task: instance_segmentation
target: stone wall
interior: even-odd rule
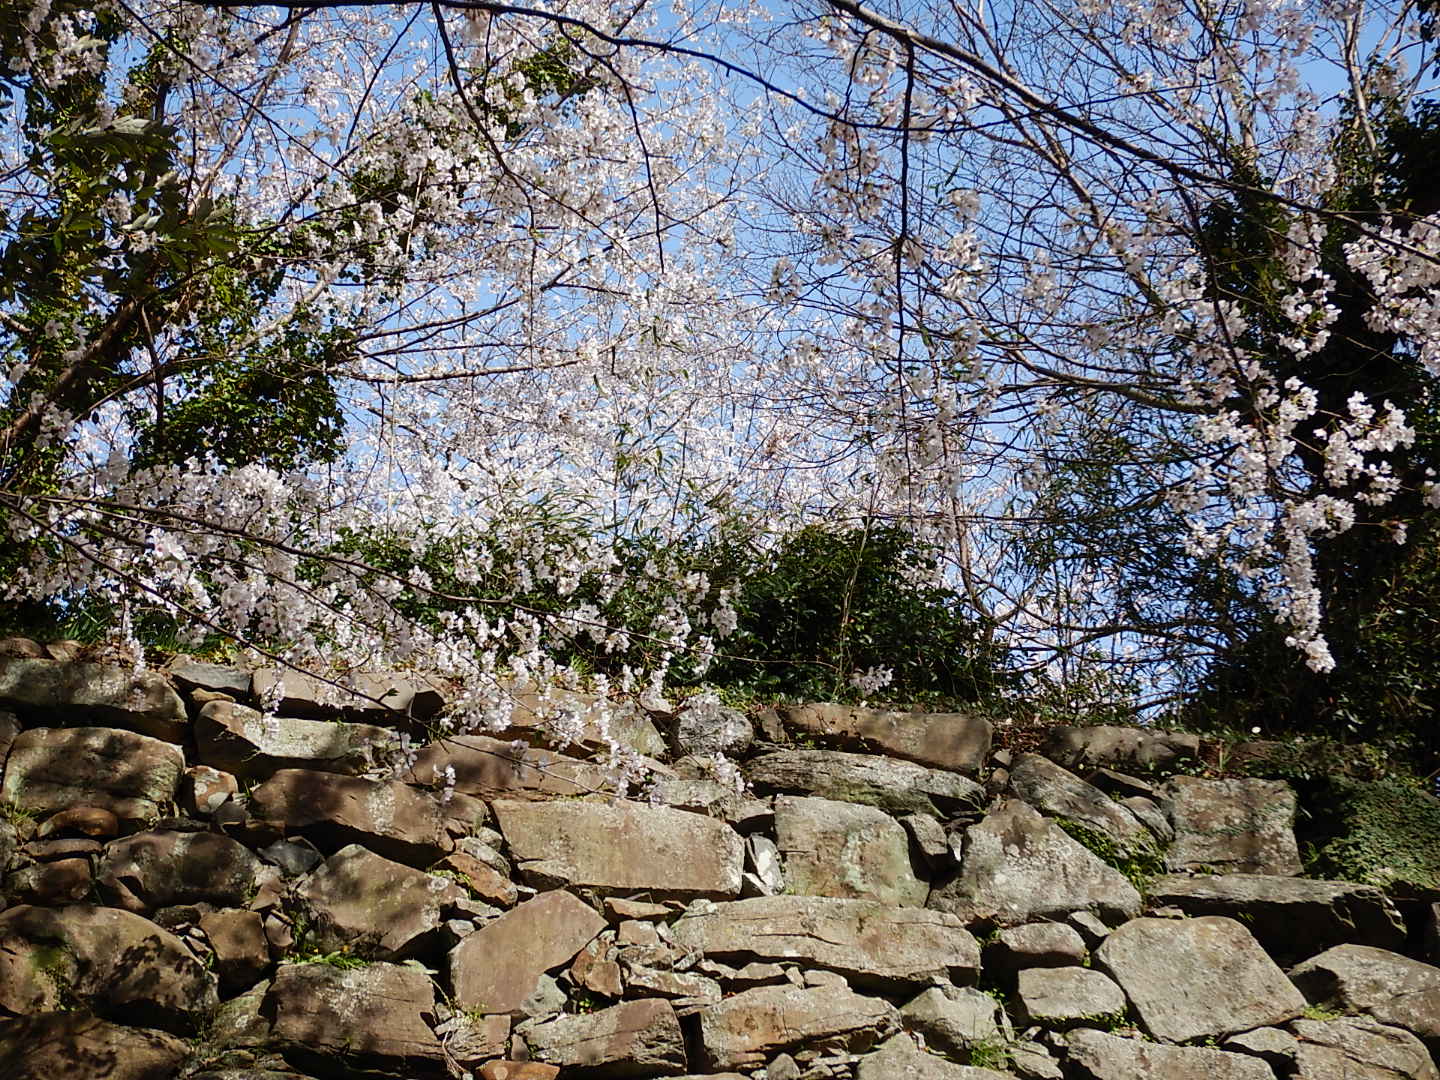
[[[370,678],[367,708],[339,710],[318,682],[181,661],[153,674],[76,648],[0,641],[0,869],[0,1078],[274,1080],[283,1077],[633,1077],[1106,1080],[1440,1079],[1440,969],[1423,950],[1434,897],[1410,897],[1404,912],[1379,888],[1303,878],[1293,827],[1295,794],[1279,780],[1203,777],[1199,739],[1136,728],[1050,729],[1034,754],[999,748],[988,722],[969,716],[806,706],[692,724],[633,715],[618,729],[658,774],[650,801],[611,799],[598,738],[564,755],[535,744],[522,707],[510,732],[427,743],[412,760],[396,756],[398,734],[423,742],[424,721],[445,708],[441,686]],[[716,750],[743,762],[744,792],[712,777]],[[278,720],[253,708],[261,698],[280,701]]]

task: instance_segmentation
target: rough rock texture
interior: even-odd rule
[[[464,891],[452,881],[383,858],[358,845],[349,845],[336,853],[297,887],[297,895],[305,904],[310,917],[313,944],[326,952],[346,947],[361,955],[390,960],[405,959],[420,949],[442,924],[445,907],[465,898]]]
[[[1054,922],[1039,922],[1001,929],[985,949],[983,959],[986,970],[1001,975],[1027,968],[1045,968],[1078,965],[1086,958],[1086,947],[1079,932],[1067,924]]]
[[[115,730],[51,726],[98,721],[94,710],[0,705],[0,886],[0,998],[0,1079],[147,1080],[559,1080],[608,1076],[705,1080],[1439,1080],[1440,971],[1414,958],[1440,958],[1440,907],[1426,890],[1303,880],[1289,873],[1289,789],[1263,782],[1214,783],[1181,776],[1199,741],[1133,728],[1060,733],[1057,752],[1101,761],[1074,775],[1031,750],[1026,731],[993,755],[973,752],[989,731],[960,717],[820,706],[761,712],[759,750],[744,750],[751,726],[729,712],[713,730],[700,722],[708,707],[661,716],[670,746],[634,703],[615,702],[620,740],[656,757],[648,803],[618,802],[606,793],[599,703],[579,695],[519,696],[507,735],[437,740],[401,778],[380,780],[398,760],[371,756],[372,720],[415,736],[449,690],[412,677],[357,676],[368,703],[298,676],[278,683],[285,719],[268,725],[253,711],[252,673],[180,660],[161,676],[206,718],[160,742],[124,729],[140,722],[109,713]],[[1171,859],[1226,873],[1162,878],[1151,890],[1155,918],[1142,919],[1131,885],[1089,851],[1161,853],[1179,831]],[[1393,815],[1370,833],[1368,872],[1399,880],[1391,864],[1430,856]],[[0,656],[65,666],[90,656],[130,676],[120,652],[0,639]],[[589,728],[565,757],[544,748],[543,726],[558,708]],[[708,752],[724,746],[751,789],[724,782]],[[1346,809],[1307,804],[1318,826],[1351,828]],[[995,999],[970,984],[1004,989],[1021,1036]],[[179,1062],[155,1026],[189,1038]],[[1324,1009],[1297,1020],[1303,989]],[[99,1047],[81,1066],[57,1054]],[[11,1015],[25,1015],[28,1035],[17,1044]]]
[[[117,906],[142,914],[163,906],[207,901],[224,906],[239,906],[248,901],[255,889],[262,867],[260,859],[238,841],[217,833],[151,831],[116,840],[108,845],[96,868],[96,880],[103,893]]]
[[[670,896],[734,896],[740,893],[745,848],[740,837],[723,822],[689,812],[635,803],[561,802],[545,804],[501,799],[493,807],[501,830],[522,875],[538,887],[560,884],[623,891],[644,889]]]
[[[1394,950],[1405,944],[1405,926],[1396,908],[1381,890],[1371,886],[1290,877],[1244,874],[1198,876],[1168,875],[1154,881],[1147,892],[1152,905],[1173,907],[1191,916],[1212,915],[1243,916],[1252,934],[1271,954],[1299,959],[1339,943],[1359,944]]]
[[[16,1015],[59,1010],[80,1002],[108,1019],[184,1033],[192,1032],[217,1002],[215,981],[179,939],[143,917],[116,909],[77,904],[52,910],[22,904],[0,913],[0,1011]]]
[[[185,1041],[160,1031],[120,1026],[80,1012],[48,1012],[0,1022],[0,1075],[7,1080],[173,1080],[190,1051]]]
[[[487,1013],[521,1015],[523,1005],[544,973],[570,962],[606,925],[605,920],[583,901],[562,889],[538,894],[465,938],[449,955],[450,978],[456,1000],[462,1009],[477,1009]]]
[[[596,764],[556,753],[481,735],[464,735],[429,743],[418,752],[414,766],[407,775],[409,782],[435,785],[448,767],[454,769],[455,791],[488,799],[580,796],[607,789],[607,772]]]
[[[160,815],[160,807],[172,799],[186,764],[181,749],[169,742],[114,728],[79,727],[75,728],[33,728],[16,736],[6,762],[0,800],[41,816],[82,804],[109,811],[127,825],[153,823]]]
[[[585,1078],[615,1078],[672,1075],[684,1069],[686,1060],[684,1040],[676,1014],[669,1003],[656,997],[624,1003],[586,1015],[566,1016],[525,1030],[524,1037],[533,1059],[560,1067],[566,1077]]]
[[[1311,1003],[1348,1012],[1365,1012],[1387,1025],[1405,1028],[1428,1042],[1433,1050],[1440,1050],[1440,969],[1379,948],[1348,944],[1330,948],[1291,970],[1289,977]]]
[[[174,657],[166,667],[165,672],[183,693],[197,689],[229,695],[238,699],[249,697],[253,678],[250,672],[238,668],[196,660],[184,654]]]
[[[1096,964],[1121,986],[1146,1030],[1157,1038],[1176,1042],[1227,1035],[1259,1026],[1280,1024],[1299,1015],[1307,1003],[1239,921],[1212,916],[1185,920],[1145,918],[1133,920],[1111,933],[1095,953]]]
[[[446,827],[446,817],[438,800],[402,783],[371,780],[308,770],[281,770],[253,791],[249,804],[252,816],[281,830],[300,832],[324,851],[332,852],[351,843],[360,843],[382,856],[413,865],[429,865],[455,847]]]
[[[1048,730],[1043,752],[1046,757],[1069,770],[1085,766],[1106,766],[1121,770],[1138,768],[1144,770],[1173,768],[1184,761],[1198,759],[1200,743],[1199,736],[1131,727],[1109,726],[1077,727],[1058,726]]]
[[[1381,1024],[1369,1018],[1346,1017],[1324,1022],[1302,1019],[1290,1025],[1298,1038],[1295,1054],[1296,1069],[1292,1080],[1440,1080],[1440,1071],[1419,1039],[1406,1030]]]
[[[663,737],[649,716],[627,703],[618,702],[600,703],[590,694],[554,690],[542,698],[532,690],[517,690],[510,695],[511,706],[508,731],[534,742],[544,742],[546,729],[558,712],[565,714],[568,720],[578,721],[579,733],[577,743],[586,751],[608,752],[610,738],[637,754],[659,759],[665,756],[668,748]]]
[[[195,724],[196,745],[207,763],[246,779],[262,781],[282,769],[306,769],[357,776],[375,763],[377,753],[393,739],[390,731],[372,725],[282,717],[266,717],[257,710],[229,702],[213,701],[201,708]]]
[[[825,799],[782,796],[775,800],[776,843],[782,856],[787,887],[792,894],[867,899],[894,905],[924,906],[930,884],[916,875],[911,863],[909,838],[903,827],[890,816],[875,808]]]
[[[975,982],[979,966],[979,948],[973,936],[952,916],[923,909],[891,907],[869,901],[793,896],[786,895],[715,904],[695,904],[670,929],[675,944],[727,962],[798,962],[844,975],[854,986],[884,988],[923,984],[939,979],[967,985]]]
[[[753,726],[743,712],[722,705],[703,709],[683,709],[676,722],[674,740],[681,755],[722,755],[733,758],[743,754],[749,747],[754,737]]]
[[[927,906],[955,914],[966,924],[990,922],[1006,925],[1061,918],[1076,910],[1095,910],[1111,922],[1135,916],[1141,909],[1140,896],[1122,874],[1104,863],[1056,825],[1019,800],[1010,799],[966,831],[965,851],[960,874],[951,883],[933,890]]]
[[[959,1064],[923,1051],[906,1035],[898,1035],[875,1052],[861,1057],[856,1067],[856,1080],[955,1080],[1006,1080],[1011,1075],[984,1068]]]
[[[111,665],[91,663],[63,663],[52,660],[0,657],[0,703],[39,713],[42,717],[68,723],[85,720],[126,728],[165,741],[181,743],[190,727],[183,701],[167,681],[157,673]]]
[[[262,918],[257,912],[245,910],[225,910],[202,916],[200,925],[215,955],[215,969],[223,989],[232,991],[253,986],[269,967],[270,956]]]
[[[1066,818],[1107,835],[1124,851],[1144,851],[1154,846],[1151,834],[1131,813],[1097,788],[1038,754],[1022,754],[1010,770],[1009,786],[1013,795],[1048,816]]]
[[[1080,1029],[1069,1034],[1066,1041],[1069,1061],[1078,1080],[1227,1080],[1275,1080],[1275,1072],[1259,1058],[1207,1048],[1176,1047],[1119,1037],[1091,1029]]]
[[[975,1044],[999,1041],[1005,1033],[1000,1003],[993,997],[974,988],[936,987],[925,990],[903,1006],[901,1012],[907,1029],[918,1032],[924,1037],[926,1046],[962,1058]]]
[[[867,1049],[895,1030],[899,1022],[898,1010],[881,1000],[865,997],[848,990],[825,987],[806,989],[787,986],[760,987],[740,993],[700,1013],[700,1038],[707,1063],[716,1070],[759,1064],[775,1053],[812,1039],[841,1043],[851,1049]]]
[[[883,753],[929,766],[973,775],[983,767],[990,748],[993,732],[991,724],[982,717],[964,713],[915,713],[891,712],[831,704],[783,706],[779,711],[785,724],[792,729],[829,739],[842,746],[877,747]]]
[[[307,1063],[319,1054],[341,1056],[355,1066],[395,1069],[414,1075],[442,1074],[442,1046],[430,1027],[435,1008],[434,986],[424,971],[405,966],[377,963],[343,970],[324,964],[281,964],[267,996],[266,1009],[275,1015],[274,1033],[296,1059]]]
[[[1019,971],[1017,978],[1016,999],[1020,1018],[1029,1023],[1065,1026],[1088,1017],[1119,1016],[1126,1008],[1126,995],[1114,981],[1101,972],[1081,967],[1036,968]]]
[[[264,669],[253,673],[252,696],[259,700],[272,700],[277,712],[292,716],[321,718],[332,717],[342,708],[349,714],[369,720],[384,721],[403,715],[422,720],[434,715],[444,704],[443,692],[430,681],[377,672],[352,672],[332,682],[306,673],[293,670]]]
[[[1162,804],[1177,834],[1165,859],[1167,869],[1290,876],[1302,871],[1293,828],[1296,804],[1295,792],[1283,781],[1248,779],[1211,780],[1194,777],[1173,777],[1162,787]]]
[[[746,763],[746,774],[758,791],[796,793],[874,806],[891,813],[918,813],[935,815],[981,804],[985,793],[979,784],[955,772],[929,768],[914,763],[869,755],[827,750],[786,750],[767,753]]]

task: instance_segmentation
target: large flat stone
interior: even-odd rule
[[[80,1002],[104,1018],[185,1034],[192,1033],[207,1017],[218,1001],[215,981],[179,939],[143,917],[119,909],[77,904],[55,909],[21,905],[0,913],[0,1011],[17,1015],[59,1010]]]
[[[1127,879],[1023,801],[1012,799],[1003,803],[978,824],[968,827],[960,875],[944,886],[932,890],[927,906],[957,915],[962,922],[1013,925],[1036,921],[1061,919],[1078,910],[1094,911],[1112,922],[1137,915],[1142,907],[1139,895]]]
[[[255,709],[223,701],[211,701],[201,709],[194,727],[200,761],[249,780],[265,779],[282,769],[308,769],[356,776],[372,767],[393,736],[386,729],[372,725],[282,717],[267,717]]]
[[[822,750],[782,750],[762,755],[744,763],[744,773],[758,791],[793,793],[873,806],[894,814],[920,813],[938,816],[984,803],[984,787],[956,772],[930,768],[910,762],[874,755]]]
[[[1433,1051],[1440,1051],[1440,968],[1379,948],[1347,944],[1330,948],[1292,969],[1289,977],[1311,1003],[1352,1012],[1366,1012],[1382,1023],[1403,1028],[1425,1040]]]
[[[869,901],[795,896],[774,896],[715,904],[695,904],[670,928],[675,944],[730,963],[791,962],[841,973],[855,986],[895,989],[938,982],[973,983],[979,972],[979,948],[974,938],[954,916],[918,908],[893,907]]]
[[[476,1009],[488,1014],[522,1015],[524,1002],[533,994],[541,977],[548,971],[570,962],[606,925],[605,919],[577,897],[564,890],[552,890],[535,896],[466,937],[449,955],[449,972],[454,995],[461,1009]]]
[[[1214,780],[1178,775],[1169,779],[1161,790],[1162,804],[1176,834],[1164,861],[1172,871],[1206,871],[1214,873],[1245,873],[1284,876],[1298,875],[1303,870],[1293,830],[1296,802],[1295,791],[1282,781],[1245,778]]]
[[[561,885],[586,886],[615,892],[641,890],[674,897],[739,895],[745,847],[740,837],[722,821],[680,810],[637,803],[497,801],[492,805],[499,827],[522,876],[538,887]]]
[[[308,1065],[318,1059],[333,1059],[333,1067],[382,1069],[407,1075],[443,1075],[443,1048],[431,1028],[435,1012],[434,985],[425,971],[409,966],[376,963],[343,970],[326,964],[284,964],[279,967],[267,996],[266,1011],[274,1014],[274,1037],[287,1047],[287,1054]]]
[[[80,804],[109,811],[126,825],[148,824],[160,817],[161,807],[173,799],[186,763],[178,745],[116,728],[79,727],[75,728],[36,728],[20,733],[12,744],[0,786],[0,799],[42,817]]]
[[[156,738],[175,743],[183,741],[190,726],[183,702],[167,681],[157,673],[113,665],[0,656],[0,703],[35,713],[48,722],[67,724],[89,721],[126,728]]]
[[[812,1040],[864,1051],[892,1033],[899,1025],[899,1011],[883,1000],[863,996],[845,988],[823,987],[804,989],[791,986],[767,986],[741,992],[699,1013],[700,1039],[708,1066],[717,1070],[759,1065],[783,1050]]]
[[[1391,950],[1403,947],[1406,933],[1402,918],[1382,889],[1348,882],[1323,881],[1294,877],[1240,874],[1202,876],[1168,875],[1155,880],[1148,891],[1151,904],[1176,908],[1190,916],[1219,915],[1243,919],[1253,935],[1272,956],[1296,960],[1337,944],[1360,944]]]
[[[989,755],[993,731],[988,719],[967,713],[920,713],[883,711],[835,704],[810,704],[778,707],[782,720],[791,729],[830,740],[839,747],[873,750],[935,768],[974,775],[983,767]]]
[[[1043,751],[1044,755],[1069,770],[1085,766],[1103,766],[1117,769],[1168,770],[1187,760],[1198,759],[1200,743],[1199,736],[1144,728],[1102,725],[1086,727],[1059,726],[1049,729]]]
[[[1000,1001],[990,995],[972,987],[931,986],[905,1004],[901,1010],[907,1029],[922,1035],[928,1048],[957,1057],[963,1060],[977,1044],[1002,1041],[1008,1027],[1008,1020],[1003,1020]]]
[[[1122,850],[1130,852],[1146,851],[1154,847],[1150,831],[1129,811],[1100,790],[1039,754],[1023,754],[1015,762],[1010,773],[1010,790],[1017,797],[1047,816],[1066,818],[1109,836]]]
[[[326,952],[346,948],[358,955],[387,960],[407,959],[424,950],[443,922],[445,906],[466,899],[465,891],[451,881],[378,856],[359,845],[350,845],[333,854],[295,889],[310,914],[312,945]]]
[[[1079,1080],[1276,1080],[1274,1070],[1258,1057],[1207,1048],[1178,1047],[1110,1035],[1093,1029],[1079,1029],[1067,1035],[1068,1061],[1074,1071],[1065,1073]]]
[[[1136,918],[1110,934],[1095,952],[1095,963],[1121,986],[1146,1030],[1156,1038],[1176,1042],[1228,1035],[1258,1027],[1281,1024],[1300,1015],[1307,1002],[1239,921],[1211,915],[1193,919]]]
[[[676,1015],[669,1002],[656,997],[622,1003],[587,1015],[564,1016],[528,1029],[523,1036],[534,1060],[559,1067],[563,1076],[584,1080],[588,1078],[654,1077],[679,1074],[686,1066],[685,1042]]]
[[[1290,1027],[1298,1038],[1295,1050],[1295,1070],[1290,1080],[1440,1080],[1440,1071],[1421,1041],[1405,1029],[1383,1025],[1368,1017],[1345,1017],[1328,1021],[1295,1020]]]
[[[611,739],[622,747],[647,757],[660,758],[667,755],[668,749],[664,738],[648,715],[632,705],[612,700],[604,701],[591,694],[559,690],[538,694],[534,690],[518,689],[509,694],[509,710],[501,722],[506,725],[504,734],[521,737],[537,745],[550,744],[557,717],[563,718],[562,726],[585,751],[607,752]]]
[[[359,843],[382,856],[413,865],[429,865],[455,848],[446,826],[446,814],[438,799],[402,783],[379,781],[308,770],[280,770],[253,791],[250,800],[251,816],[284,832],[300,832],[323,852],[333,852],[351,843]]]
[[[791,894],[866,899],[899,906],[924,906],[930,884],[918,877],[911,862],[909,837],[901,824],[876,808],[825,799],[779,796],[774,804],[776,841],[783,859],[785,879]]]
[[[96,868],[96,882],[115,905],[142,914],[162,906],[200,902],[236,907],[243,905],[253,894],[263,863],[243,845],[227,836],[218,833],[151,831],[116,840],[108,844]]]
[[[0,1022],[0,1060],[5,1080],[174,1080],[190,1053],[190,1046],[183,1040],[161,1032],[117,1025],[80,1012],[48,1012]]]
[[[261,669],[253,673],[251,691],[258,701],[271,701],[276,710],[287,715],[318,718],[332,718],[340,712],[381,723],[404,717],[424,720],[436,714],[445,703],[442,690],[431,680],[386,672],[353,672],[338,676],[333,681],[291,669]]]
[[[1082,967],[1027,968],[1018,973],[1016,995],[1019,1017],[1027,1023],[1056,1027],[1065,1026],[1092,1016],[1117,1016],[1126,1010],[1126,998],[1119,986],[1102,972]]]
[[[406,779],[413,783],[431,785],[442,783],[446,767],[453,769],[456,791],[486,799],[505,798],[548,798],[580,796],[608,789],[609,779],[605,770],[596,764],[565,756],[552,751],[480,735],[466,735],[447,738],[428,744],[420,750]]]

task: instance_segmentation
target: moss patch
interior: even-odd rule
[[[1153,880],[1166,872],[1163,853],[1157,846],[1152,845],[1144,848],[1126,849],[1108,835],[1070,819],[1061,817],[1053,819],[1065,832],[1107,864],[1121,873],[1142,896],[1146,895]]]
[[[1316,875],[1367,884],[1398,892],[1440,890],[1440,801],[1412,784],[1393,778],[1365,781],[1338,778],[1325,785],[1309,808],[1313,817],[1325,821],[1328,838],[1316,845],[1309,870]]]

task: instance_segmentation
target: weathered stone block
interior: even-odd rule
[[[776,842],[782,856],[787,887],[792,894],[865,899],[898,906],[924,906],[930,884],[917,876],[911,862],[909,837],[899,823],[878,809],[825,799],[780,796],[775,801]]]
[[[380,857],[359,845],[349,845],[335,854],[299,885],[296,891],[311,913],[313,944],[328,951],[346,947],[364,955],[389,960],[408,958],[425,947],[441,925],[446,906],[462,899],[465,893],[453,882]]]
[[[1311,1003],[1352,1012],[1365,1012],[1384,1024],[1405,1028],[1427,1042],[1433,1050],[1440,1050],[1440,969],[1383,949],[1349,944],[1330,948],[1292,969],[1289,977]]]
[[[99,862],[96,877],[103,894],[115,905],[140,914],[165,906],[205,901],[235,908],[244,904],[254,891],[263,863],[241,843],[218,833],[151,831],[112,841]]]
[[[102,1017],[189,1034],[214,1009],[217,999],[214,977],[201,966],[181,940],[145,918],[117,909],[78,904],[52,909],[23,905],[0,912],[0,1011],[16,1015],[55,1011],[80,1001]]]
[[[1162,803],[1176,834],[1164,860],[1170,870],[1202,870],[1286,876],[1298,875],[1302,869],[1293,829],[1296,801],[1295,792],[1285,782],[1245,778],[1217,780],[1174,776],[1162,787]]]
[[[1403,920],[1387,896],[1378,888],[1350,883],[1270,875],[1228,874],[1199,876],[1169,875],[1156,879],[1148,891],[1151,904],[1176,908],[1189,916],[1220,915],[1243,919],[1253,935],[1272,956],[1298,959],[1338,944],[1358,944],[1393,950],[1402,947],[1406,936]]]
[[[500,799],[493,806],[500,828],[522,875],[538,886],[562,884],[618,891],[643,890],[667,896],[734,896],[740,893],[744,851],[742,839],[723,822],[679,810],[636,803],[566,802],[538,803]]]
[[[699,1013],[700,1038],[707,1062],[714,1070],[759,1065],[779,1051],[816,1039],[864,1051],[895,1031],[899,1024],[899,1012],[883,1000],[862,996],[852,991],[828,987],[805,989],[788,986],[749,989]]]
[[[869,901],[785,895],[714,904],[695,904],[669,929],[675,944],[728,963],[787,962],[838,972],[857,986],[894,989],[940,981],[974,983],[979,972],[979,948],[974,938],[954,916],[925,909],[888,906]]]
[[[189,720],[182,699],[159,673],[106,664],[31,659],[0,656],[0,703],[35,712],[51,722],[70,723],[86,720],[129,729],[168,742],[181,743],[189,730]]]
[[[5,1080],[143,1080],[173,1080],[191,1051],[186,1041],[161,1032],[121,1026],[78,1012],[48,1012],[0,1022],[0,1059],[5,1065]]]
[[[1096,964],[1121,986],[1146,1030],[1156,1038],[1176,1042],[1229,1035],[1256,1027],[1280,1024],[1301,1014],[1306,1001],[1240,922],[1220,917],[1203,917],[1194,919],[1136,919],[1115,930],[1095,952]]]
[[[1110,1035],[1093,1029],[1078,1029],[1067,1036],[1068,1059],[1077,1076],[1090,1080],[1237,1080],[1275,1080],[1275,1075],[1270,1066],[1258,1058],[1214,1049],[1171,1046]]]
[[[82,805],[107,810],[128,826],[155,821],[160,815],[161,807],[173,799],[186,763],[179,747],[169,742],[114,728],[79,727],[75,728],[35,728],[17,735],[6,762],[0,799],[40,816]]]
[[[1127,879],[1022,801],[1009,799],[978,824],[968,828],[961,872],[952,882],[932,890],[927,906],[957,915],[963,922],[1011,925],[1050,919],[1061,919],[1078,910],[1093,910],[1113,922],[1139,914],[1141,898]]]
[[[786,750],[768,753],[745,762],[744,771],[757,790],[801,794],[873,806],[891,813],[919,813],[934,816],[981,804],[985,798],[982,786],[956,772],[930,768],[911,762],[874,755],[824,750]]]
[[[983,768],[989,753],[993,732],[990,722],[981,716],[965,713],[930,713],[892,712],[834,704],[807,704],[780,707],[779,712],[786,727],[834,741],[836,745],[865,749],[877,747],[884,753],[932,767],[973,775]]]
[[[388,782],[307,770],[289,769],[279,771],[253,791],[249,802],[252,816],[286,832],[300,832],[324,851],[335,851],[348,844],[360,843],[379,855],[411,865],[428,866],[455,848],[446,826],[446,817],[438,799],[398,782]]]
[[[371,725],[276,716],[268,717],[254,709],[225,701],[213,701],[201,708],[194,728],[199,756],[204,763],[249,780],[267,779],[281,769],[307,769],[355,776],[371,768],[393,737],[386,729]]]
[[[627,1002],[586,1015],[566,1016],[529,1028],[523,1036],[533,1058],[542,1063],[558,1066],[566,1077],[585,1078],[651,1077],[673,1075],[685,1068],[685,1045],[678,1020],[670,1003],[656,997]]]
[[[463,1009],[477,1009],[486,1013],[520,1015],[524,1001],[534,992],[538,980],[545,972],[570,962],[606,925],[605,919],[582,901],[562,889],[539,894],[469,935],[449,954],[449,971],[455,999]]]
[[[443,1074],[443,1048],[431,1028],[435,1010],[434,985],[424,971],[408,966],[377,963],[342,970],[325,964],[283,964],[278,970],[267,997],[266,1012],[273,1012],[275,1037],[287,1046],[287,1054],[307,1064],[331,1058],[330,1069],[368,1067],[409,1074]]]

